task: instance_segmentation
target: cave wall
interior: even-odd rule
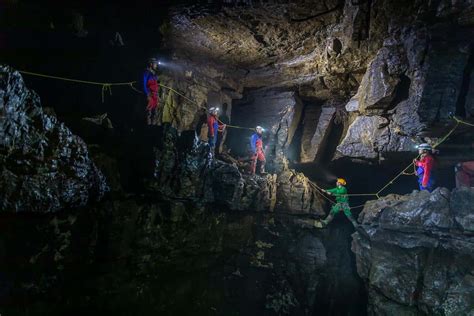
[[[445,1],[434,2],[386,1],[334,1],[314,4],[303,1],[232,5],[211,9],[198,6],[188,10],[180,8],[172,9],[167,44],[181,58],[207,64],[206,68],[222,69],[226,68],[244,70],[228,72],[227,76],[235,78],[239,94],[246,88],[259,88],[297,91],[300,98],[314,98],[339,104],[346,103],[346,110],[351,115],[344,115],[344,136],[339,141],[335,159],[347,157],[377,161],[394,152],[408,152],[420,141],[436,141],[435,125],[447,121],[459,106],[469,108],[470,96],[466,87],[470,73],[468,61],[471,55],[470,39],[472,35],[471,6],[468,2],[449,3]],[[314,153],[307,154],[310,136],[305,134],[304,144],[297,156],[302,163],[312,161]],[[316,148],[328,145],[319,135],[313,135],[315,139],[312,143]],[[301,120],[300,124],[310,125],[307,120]]]
[[[406,196],[390,195],[379,200],[368,202],[359,216],[359,220],[363,225],[366,237],[358,233],[354,234],[352,249],[356,255],[357,267],[360,276],[364,279],[369,291],[368,314],[373,315],[387,314],[392,315],[457,315],[473,313],[473,290],[472,265],[474,260],[472,244],[472,201],[474,194],[473,188],[463,188],[450,191],[445,188],[438,188],[431,194],[425,191],[416,191]]]

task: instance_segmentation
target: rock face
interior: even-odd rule
[[[332,128],[336,111],[335,107],[321,107],[318,118],[310,121],[311,115],[310,116],[305,108],[304,122],[305,130],[304,129],[301,145],[301,156],[300,158],[301,162],[311,162],[319,159],[323,154],[327,140]],[[309,126],[313,125],[314,129]]]
[[[347,133],[338,140],[336,158],[347,157],[380,160],[390,153],[406,151],[425,137],[435,139],[437,135],[432,127],[440,122],[446,122],[453,113],[460,112],[471,113],[472,93],[468,92],[472,67],[471,28],[465,28],[473,21],[468,17],[474,8],[469,1],[452,2],[403,1],[384,0],[366,2],[342,1],[328,1],[317,4],[305,1],[235,4],[208,6],[178,7],[172,10],[170,24],[165,35],[167,42],[179,59],[192,61],[198,66],[195,72],[227,84],[222,85],[228,96],[251,95],[258,89],[284,91],[296,91],[296,97],[318,99],[321,103],[346,100],[346,109],[352,114],[343,122],[352,127],[343,129]],[[309,162],[316,158],[307,149],[311,136],[305,135],[304,144],[299,143],[301,162]],[[377,124],[382,120],[386,122],[372,133],[358,137],[354,132]],[[318,128],[314,136],[317,150],[327,145]],[[312,125],[302,119],[294,123],[307,126]],[[233,122],[246,126],[244,119]],[[205,67],[199,67],[203,60],[207,61]],[[380,135],[385,135],[383,140],[376,139]],[[274,120],[271,125],[277,124],[278,120]]]
[[[407,151],[416,142],[420,142],[419,136],[422,131],[426,131],[436,122],[446,120],[457,111],[457,104],[462,88],[463,77],[470,53],[466,39],[438,36],[440,28],[450,29],[455,26],[438,25],[429,27],[411,27],[405,26],[399,29],[386,39],[383,46],[369,65],[357,93],[346,106],[347,111],[356,111],[358,116],[351,125],[346,136],[338,147],[338,152],[343,155],[353,157],[360,157],[367,154],[367,148],[360,146],[364,143],[376,143],[379,148],[370,154],[369,158],[380,157],[386,152]],[[353,131],[360,130],[362,121],[379,121],[381,114],[387,122],[386,127],[373,134],[369,138],[365,136],[353,137]],[[377,138],[380,134],[388,135],[385,140]]]
[[[235,102],[234,105],[233,119],[238,122],[242,126],[255,128],[258,124],[265,128],[264,139],[264,145],[267,147],[265,151],[268,163],[267,166],[271,171],[280,172],[283,168],[285,157],[287,157],[289,147],[293,140],[297,128],[302,116],[303,105],[297,94],[291,91],[282,91],[270,89],[261,89],[248,92],[244,98]],[[246,155],[250,147],[250,137],[254,132],[250,130],[232,130],[229,141],[232,148],[241,155]]]
[[[211,158],[208,145],[204,143],[191,143],[189,147],[177,147],[176,144],[185,142],[182,140],[189,135],[178,136],[176,131],[170,130],[165,136],[166,140],[162,149],[156,151],[156,160],[154,177],[147,182],[147,189],[161,193],[168,198],[186,199],[200,203],[211,203],[224,206],[231,210],[239,211],[268,212],[283,212],[295,214],[306,214],[323,215],[323,204],[320,197],[310,185],[308,178],[286,167],[276,174],[269,174],[262,177],[243,174],[236,166],[216,160]]]
[[[0,154],[1,168],[0,191],[0,211],[5,212],[37,212],[41,213],[54,212],[67,207],[79,207],[102,197],[107,188],[104,176],[96,167],[89,157],[86,144],[53,116],[45,114],[40,106],[39,97],[33,92],[27,89],[19,73],[6,66],[0,66]]]
[[[472,273],[472,267],[474,263],[473,230],[473,210],[474,189],[470,188],[455,189],[451,192],[444,188],[438,188],[432,193],[415,191],[410,195],[402,196],[390,195],[377,201],[368,202],[359,216],[360,221],[369,238],[362,237],[357,233],[353,235],[352,249],[356,256],[358,274],[365,280],[369,293],[369,314],[374,315],[386,314],[391,315],[417,315],[421,314],[438,315],[468,315],[474,311],[474,291]]]

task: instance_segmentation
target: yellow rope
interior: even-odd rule
[[[112,96],[112,86],[130,86],[130,88],[139,93],[143,93],[137,89],[132,85],[138,81],[124,82],[112,83],[81,80],[48,75],[32,72],[27,71],[19,70],[19,72],[24,74],[46,78],[78,83],[94,85],[98,85],[102,87],[101,94],[103,104],[105,100],[105,95],[107,91]],[[189,98],[182,93],[172,88],[162,84],[159,86],[174,92],[182,97],[186,100],[196,105],[200,108],[202,108],[208,111],[207,108],[203,107],[193,100]],[[250,128],[226,124],[226,127],[230,128],[250,130],[254,130],[254,128]],[[225,124],[223,122],[218,119],[221,124]]]
[[[109,91],[109,95],[112,95],[112,91],[111,87],[114,86],[124,86],[128,85],[130,86],[136,81],[130,82],[107,83],[102,82],[88,81],[61,77],[42,74],[27,71],[19,70],[19,72],[25,74],[35,76],[52,79],[60,80],[64,81],[80,83],[94,85],[98,85],[102,87],[101,91],[101,95],[102,103],[104,103],[105,99],[105,93]]]
[[[453,117],[454,120],[459,123],[462,124],[469,126],[474,127],[474,124],[466,122],[455,117]]]
[[[205,109],[208,113],[208,109],[198,104],[198,103],[191,99],[187,97],[183,94],[176,90],[172,88],[162,84],[160,84],[160,87],[162,87],[172,91],[181,96],[190,102],[196,105],[200,108]],[[226,127],[240,129],[254,130],[254,128],[251,128],[238,126],[227,124],[226,125],[225,123]],[[224,124],[223,122],[218,119],[218,121],[222,124]]]
[[[416,169],[412,173],[407,173],[406,170],[413,166],[415,168],[414,164],[412,162],[393,178],[384,185],[380,190],[375,193],[347,194],[343,196],[375,196],[377,200],[381,198],[380,193],[381,193],[402,175],[416,175]],[[451,135],[458,127],[461,124],[474,127],[474,124],[469,123],[459,119],[455,117],[453,117],[456,123],[454,127],[443,137],[432,147],[435,148],[447,140]],[[317,193],[333,204],[337,203],[330,199],[324,194],[322,193],[324,190],[312,181],[308,182],[315,188]],[[366,204],[362,204],[360,205],[349,208],[351,209],[363,207]],[[419,154],[415,159],[419,158]]]
[[[456,122],[455,126],[439,141],[432,147],[435,148],[445,141],[446,141],[449,136],[456,130],[460,123],[460,121],[456,118],[454,116],[454,118]]]
[[[110,96],[112,93],[111,86],[130,86],[135,92],[143,93],[133,86],[136,81],[127,82],[109,83],[89,81],[61,77],[41,74],[38,73],[25,71],[21,70],[20,73],[46,78],[59,80],[72,82],[102,86],[102,102],[104,102],[105,94],[108,90]],[[412,166],[414,162],[412,162],[385,185],[380,190],[375,193],[347,194],[346,196],[375,196],[380,200],[380,194],[397,179],[402,175],[412,175],[417,173],[406,173],[406,170]],[[474,124],[463,121],[454,116],[453,118],[456,122],[455,126],[439,141],[432,147],[435,148],[448,139],[449,137],[457,128],[461,124],[474,127]],[[196,102],[175,89],[162,84],[159,86],[174,92],[190,102],[207,111],[207,108],[203,107]],[[317,190],[315,191],[332,203],[335,203],[323,194],[323,189],[313,182],[309,181],[310,185]],[[255,130],[252,128],[244,127],[226,124],[226,127],[240,129]],[[355,208],[363,206],[362,205],[351,208]],[[218,121],[223,124],[219,119]]]
[[[60,80],[74,82],[87,84],[98,85],[105,86],[103,85],[112,86],[116,86],[120,85],[122,86],[129,85],[137,81],[129,82],[109,83],[100,82],[88,81],[76,79],[67,78],[55,76],[47,75],[31,72],[20,70],[18,72],[22,73],[35,76],[47,78]]]

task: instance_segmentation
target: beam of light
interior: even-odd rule
[[[183,72],[183,67],[180,65],[176,63],[169,61],[161,59],[159,59],[158,64],[160,68],[167,69],[172,71]]]

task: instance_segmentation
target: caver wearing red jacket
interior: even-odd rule
[[[253,154],[252,159],[251,170],[252,168],[252,174],[256,174],[257,161],[260,162],[260,174],[264,174],[265,172],[264,168],[266,161],[266,159],[264,151],[262,137],[263,129],[261,126],[257,126],[256,129],[256,133],[254,133],[251,137],[250,142]]]
[[[432,154],[433,148],[428,144],[422,144],[418,146],[420,155],[420,159],[415,160],[414,162],[417,168],[416,172],[418,177],[418,181],[420,190],[426,190],[432,192],[434,188],[434,183],[435,183],[433,175],[433,170],[435,166],[435,160]]]
[[[158,77],[156,73],[158,69],[158,61],[154,58],[149,58],[149,65],[145,72],[144,71],[143,82],[144,92],[147,97],[147,105],[146,109],[147,113],[147,123],[148,125],[152,124],[155,118],[159,105],[159,96],[158,98],[159,86]]]
[[[219,109],[213,107],[209,109],[209,114],[207,119],[208,131],[208,142],[213,151],[214,150],[216,143],[219,130],[221,133],[225,128],[225,124],[223,124],[218,120],[217,116]]]

